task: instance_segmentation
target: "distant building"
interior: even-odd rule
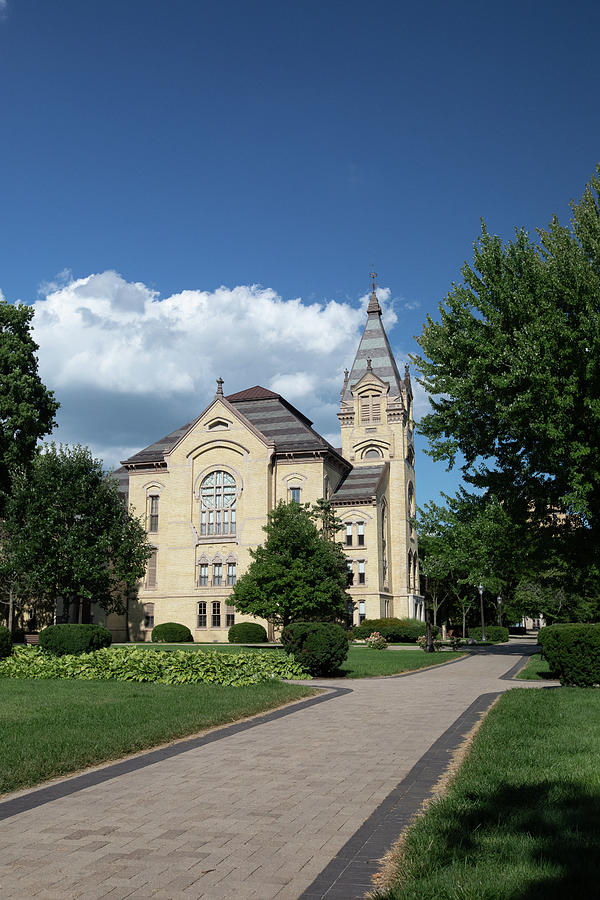
[[[129,458],[117,474],[137,515],[143,516],[154,549],[138,598],[141,608],[132,636],[148,635],[153,625],[172,620],[188,625],[196,641],[226,641],[229,625],[252,617],[240,616],[228,602],[232,586],[251,561],[249,550],[264,542],[267,514],[281,501],[312,502],[329,497],[345,527],[337,539],[343,543],[353,575],[348,619],[356,625],[366,617],[405,616],[424,617],[419,587],[417,538],[411,520],[415,513],[415,491],[412,392],[408,366],[401,378],[381,320],[381,309],[373,286],[364,330],[351,371],[346,371],[340,403],[341,448],[334,448],[312,428],[312,422],[283,397],[258,385],[225,397],[220,378],[215,397],[197,418]]]

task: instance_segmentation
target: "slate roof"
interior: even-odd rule
[[[280,395],[258,387],[227,396],[226,399],[250,421],[252,425],[268,439],[274,442],[276,452],[326,450],[340,456],[339,452],[311,427],[313,423]]]
[[[349,378],[342,392],[342,403],[353,404],[351,389],[365,374],[367,370],[367,359],[371,359],[371,366],[374,374],[390,385],[389,399],[403,398],[402,380],[384,328],[381,319],[381,309],[373,292],[368,309],[368,316],[364,331],[353,363]]]
[[[109,477],[117,482],[119,493],[123,496],[126,503],[128,503],[129,485],[129,474],[127,469],[123,465],[109,473]]]
[[[387,467],[387,463],[372,466],[362,466],[353,468],[331,497],[334,505],[338,502],[362,502],[369,501],[375,496],[377,487],[382,476]]]
[[[312,428],[312,422],[280,395],[259,386],[255,386],[223,398],[238,411],[269,441],[274,443],[276,452],[329,451],[341,459],[341,454]],[[147,465],[163,462],[165,454],[169,452],[194,423],[190,422],[123,461],[124,466]]]
[[[126,460],[122,461],[123,465],[137,465],[147,463],[162,462],[164,458],[164,454],[170,451],[191,426],[194,422],[189,422],[130,457]]]

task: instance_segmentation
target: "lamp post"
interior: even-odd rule
[[[424,597],[425,609],[426,639],[425,653],[433,653],[434,649],[431,629],[430,612],[430,608],[428,598],[428,580],[426,575],[424,575],[425,585]]]
[[[486,642],[485,629],[484,618],[483,595],[483,591],[484,589],[482,584],[479,583],[478,590],[480,597],[481,626],[481,638],[482,642]]]
[[[497,600],[498,622],[498,626],[502,627],[502,599],[501,595],[498,595]]]

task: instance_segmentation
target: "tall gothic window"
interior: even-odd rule
[[[381,422],[381,395],[378,393],[369,393],[360,397],[360,414],[361,424],[370,423],[376,424]]]
[[[218,470],[212,472],[203,479],[200,490],[201,500],[201,536],[236,534],[236,486],[235,479],[227,472]]]

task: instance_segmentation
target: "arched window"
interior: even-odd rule
[[[363,458],[381,458],[381,453],[378,449],[374,448],[370,448],[363,453]]]
[[[408,590],[410,591],[414,588],[413,581],[413,556],[412,551],[409,551],[408,556]]]
[[[201,511],[201,536],[236,534],[236,501],[237,495],[235,478],[225,471],[218,470],[212,472],[202,480],[200,489]]]

